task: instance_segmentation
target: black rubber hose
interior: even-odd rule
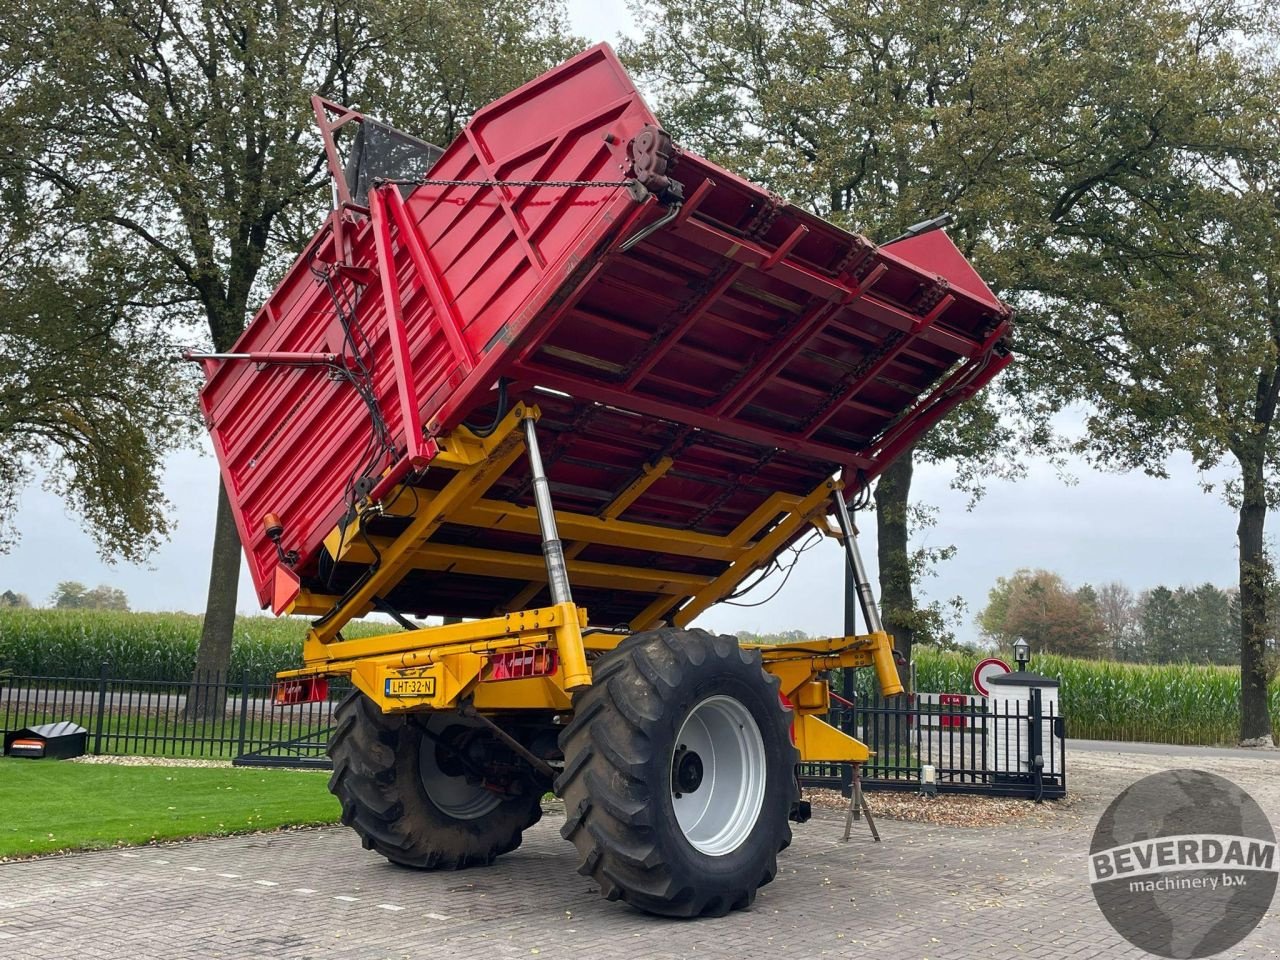
[[[463,425],[477,437],[482,438],[490,436],[498,427],[507,413],[508,404],[507,387],[507,381],[505,377],[500,377],[498,381],[498,392],[497,409],[493,421],[486,426],[475,426],[463,420]]]

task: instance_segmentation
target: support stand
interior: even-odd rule
[[[850,804],[846,818],[844,835],[841,841],[849,843],[853,821],[859,819],[861,815],[865,815],[868,827],[875,843],[882,841],[861,786],[860,764],[852,764],[852,786]]]

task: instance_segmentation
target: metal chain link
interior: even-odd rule
[[[604,187],[608,188],[627,187],[631,185],[631,180],[611,181],[577,180],[463,180],[425,178],[421,179],[376,179],[375,184],[405,185],[496,187],[536,187],[571,188]]]

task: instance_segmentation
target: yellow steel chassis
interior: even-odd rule
[[[415,503],[411,521],[398,537],[372,539],[381,562],[353,593],[343,598],[300,590],[287,612],[325,617],[311,626],[303,646],[304,668],[279,674],[282,680],[328,675],[347,675],[387,713],[455,709],[466,701],[483,714],[519,710],[570,712],[573,692],[591,684],[591,660],[621,643],[622,634],[590,631],[587,610],[570,602],[534,609],[520,609],[547,584],[543,557],[429,542],[444,522],[539,534],[536,510],[485,498],[488,489],[525,450],[521,421],[539,418],[538,408],[517,404],[490,435],[479,438],[463,426],[442,437],[431,466],[454,473],[439,492],[417,491],[416,498],[388,496],[389,504]],[[634,632],[657,626],[677,606],[669,622],[682,628],[767,563],[803,526],[811,524],[830,537],[841,535],[827,524],[827,508],[840,481],[828,480],[805,497],[776,493],[726,537],[623,521],[619,516],[672,466],[668,458],[652,464],[598,516],[554,512],[572,582],[634,590],[657,596],[628,626]],[[862,762],[870,755],[865,745],[818,719],[830,708],[829,687],[820,675],[829,669],[873,666],[886,696],[901,692],[888,634],[881,633],[755,647],[795,711],[794,735],[802,760]],[[507,603],[513,612],[485,619],[345,640],[339,632],[347,623],[374,610],[376,600],[414,569],[449,571],[523,579],[528,584]],[[592,543],[726,561],[729,567],[717,577],[577,560]],[[555,649],[558,667],[550,676],[488,682],[483,677],[490,655],[507,649]],[[339,525],[325,542],[333,560],[372,564],[370,542]]]

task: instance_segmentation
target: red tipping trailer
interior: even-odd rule
[[[539,399],[556,440],[550,480],[589,511],[631,482],[637,467],[681,446],[689,475],[663,480],[636,506],[648,520],[683,529],[723,533],[760,504],[750,489],[804,491],[835,468],[848,468],[862,485],[950,409],[985,384],[1010,358],[1000,347],[1009,314],[940,230],[880,247],[831,225],[692,153],[680,152],[670,172],[685,197],[673,220],[623,252],[629,239],[669,212],[652,196],[638,203],[626,187],[419,186],[370,218],[349,206],[332,214],[233,348],[233,353],[340,354],[345,345],[323,269],[370,340],[373,393],[391,442],[370,467],[370,415],[360,395],[326,366],[279,366],[265,377],[254,365],[211,362],[201,399],[261,603],[270,604],[279,553],[264,528],[268,515],[283,523],[282,547],[302,579],[315,575],[321,543],[349,507],[352,477],[400,476],[430,462],[433,437],[492,410],[494,381],[506,376],[510,396],[527,396],[535,384],[569,396]],[[466,180],[622,181],[631,169],[627,149],[636,135],[658,123],[608,47],[600,45],[479,111],[430,171],[432,178]],[[422,612],[477,615],[490,599],[442,585]],[[391,234],[395,281],[389,296],[379,289],[378,230]]]
[[[844,504],[952,408],[982,388],[1008,361],[1009,312],[938,228],[876,246],[671,143],[609,47],[599,45],[480,110],[443,152],[338,105],[315,99],[339,203],[229,354],[198,355],[208,379],[200,398],[261,603],[318,618],[280,695],[289,702],[318,696],[324,675],[349,674],[359,691],[338,710],[332,788],[367,846],[411,867],[486,863],[517,844],[549,786],[567,800],[566,831],[604,893],[653,912],[690,917],[748,905],[790,836],[787,818],[804,819],[791,772],[797,759],[863,762],[866,746],[820,721],[830,704],[824,670],[874,665],[885,693],[901,691]],[[841,541],[857,582],[868,634],[759,649],[686,627],[703,610],[778,569],[777,558],[810,529]],[[392,614],[406,631],[345,641],[342,625],[375,609]],[[476,619],[423,629],[404,614]]]

